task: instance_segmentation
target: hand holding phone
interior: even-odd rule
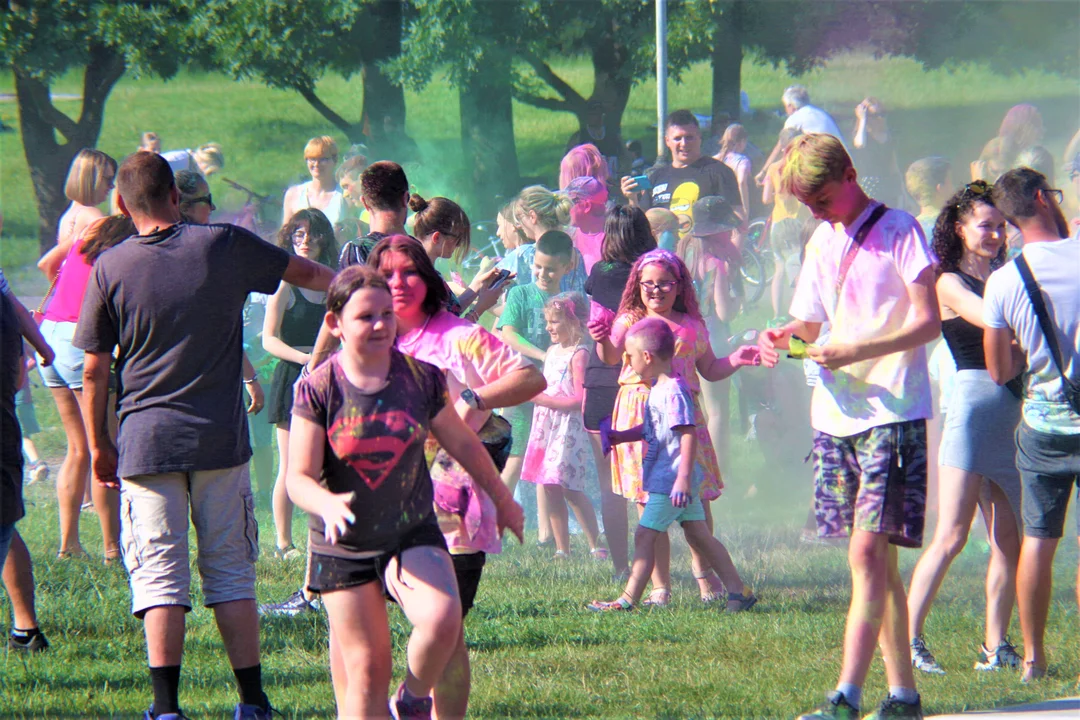
[[[504,286],[509,280],[513,273],[510,270],[502,269],[493,276],[488,287],[489,290],[496,290]]]

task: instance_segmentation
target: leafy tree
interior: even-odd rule
[[[70,162],[81,149],[95,146],[100,134],[106,100],[117,82],[129,70],[170,78],[178,69],[189,19],[185,10],[168,1],[121,2],[117,0],[24,0],[0,5],[0,62],[13,72],[23,146],[35,192],[39,218],[39,243],[43,252],[55,242],[58,221],[67,204],[63,189]],[[83,74],[82,104],[77,119],[57,109],[51,98],[51,84],[64,73],[81,70]]]
[[[180,0],[196,14],[195,34],[208,47],[208,64],[238,79],[254,78],[276,88],[296,91],[318,112],[353,142],[382,141],[385,116],[389,116],[397,126],[404,126],[405,106],[403,89],[382,73],[378,64],[399,54],[406,3],[396,0],[212,0]],[[329,72],[348,78],[360,72],[363,85],[363,105],[356,122],[326,104],[317,91],[318,82]]]
[[[751,49],[762,60],[787,66],[796,76],[817,65],[836,52],[863,47],[881,54],[908,55],[933,68],[953,61],[987,61],[996,72],[1012,72],[1035,67],[1074,76],[1080,73],[1080,47],[1075,40],[1080,29],[1080,11],[1076,3],[1058,2],[991,3],[974,0],[943,2],[931,0],[846,2],[777,0],[770,2],[749,2],[745,0],[705,0],[685,6],[674,27],[678,42],[687,46],[695,58],[710,58],[713,69],[712,112],[738,118],[741,68],[744,52]]]
[[[415,16],[407,25],[400,58],[384,63],[385,71],[408,87],[421,90],[431,81],[436,70],[441,68],[451,84],[459,89],[462,149],[466,165],[469,169],[477,208],[487,215],[493,210],[496,197],[518,189],[520,177],[513,130],[512,73],[515,40],[523,21],[521,3],[517,0],[486,2],[482,0],[414,0]]]

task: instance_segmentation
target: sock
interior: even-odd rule
[[[179,713],[178,690],[181,666],[149,667],[154,695],[153,709],[155,717],[169,713]]]
[[[414,694],[408,689],[407,683],[402,683],[402,699],[407,702],[425,700],[431,697],[430,695],[421,697]]]
[[[889,691],[890,696],[899,700],[907,704],[915,704],[919,699],[919,695],[916,689],[912,688],[907,688],[896,686],[890,686]]]
[[[241,703],[249,705],[255,705],[266,711],[269,707],[268,699],[263,691],[261,676],[261,663],[257,665],[233,670],[237,681]]]
[[[842,693],[849,704],[857,709],[861,707],[861,702],[862,688],[849,683],[838,683],[836,690]]]
[[[36,628],[26,629],[13,628],[11,632],[11,637],[17,641],[22,643],[26,643],[33,639],[36,636],[41,634],[40,629],[35,627]]]

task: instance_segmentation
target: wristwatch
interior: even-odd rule
[[[482,398],[475,392],[471,389],[467,388],[461,392],[461,398],[467,405],[476,410],[485,410]]]

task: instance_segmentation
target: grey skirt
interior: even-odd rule
[[[986,370],[960,370],[956,374],[945,416],[938,465],[956,468],[978,474],[998,485],[1009,499],[1018,518],[1019,517],[1021,493],[1020,475],[1017,469],[1015,432],[1021,417],[1021,401],[1009,390],[994,383]]]

